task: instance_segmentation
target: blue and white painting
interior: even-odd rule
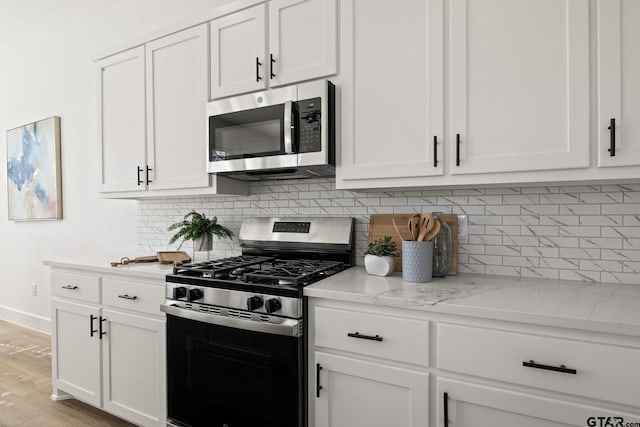
[[[60,118],[56,116],[7,131],[7,176],[9,220],[29,220],[62,219],[60,169]]]

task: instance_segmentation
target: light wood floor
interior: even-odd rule
[[[131,426],[133,425],[74,399],[56,402],[50,400],[51,388],[51,373],[50,336],[3,321],[0,321],[0,427],[22,426],[27,427]]]

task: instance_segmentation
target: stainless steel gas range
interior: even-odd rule
[[[306,425],[306,333],[304,287],[350,267],[354,261],[354,220],[350,218],[288,218],[250,218],[243,221],[239,235],[242,252],[240,256],[175,267],[173,273],[167,276],[167,300],[162,309],[167,315],[167,354],[168,426],[256,427],[302,427]]]

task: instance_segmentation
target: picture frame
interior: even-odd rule
[[[8,219],[15,221],[54,220],[62,219],[61,150],[60,116],[54,116],[14,128],[7,131],[7,179]]]

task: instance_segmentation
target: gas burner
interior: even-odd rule
[[[344,266],[342,262],[307,260],[274,260],[272,267],[267,267],[244,274],[242,278],[243,282],[252,283],[299,287],[307,285],[325,277],[343,270]]]

